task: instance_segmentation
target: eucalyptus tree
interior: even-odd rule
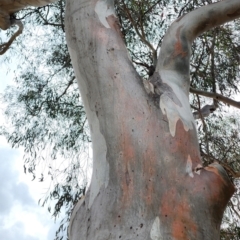
[[[210,1],[195,2],[183,1],[176,2],[168,1],[119,1],[115,3],[115,15],[112,1],[68,1],[66,27],[63,23],[62,1],[58,3],[58,15],[54,10],[51,15],[48,8],[28,9],[27,15],[37,14],[36,22],[63,30],[67,29],[68,46],[87,112],[93,144],[93,176],[90,189],[74,210],[70,230],[73,239],[117,238],[162,239],[216,239],[219,235],[219,230],[222,214],[226,204],[232,193],[233,188],[224,169],[234,177],[238,177],[239,164],[236,160],[239,155],[236,117],[226,122],[221,102],[238,107],[239,103],[229,98],[234,93],[238,92],[236,81],[238,77],[239,49],[237,38],[239,29],[237,24],[219,25],[239,17],[239,3],[235,1],[224,1],[218,4],[203,6]],[[76,85],[65,45],[58,51],[58,44],[51,53],[48,64],[54,68],[47,73],[54,77],[59,67],[66,77],[59,80],[45,76],[34,68],[19,77],[17,81],[22,84],[18,92],[9,91],[6,97],[11,104],[7,111],[15,127],[13,133],[6,128],[3,132],[14,145],[24,145],[30,156],[41,155],[36,146],[44,149],[49,139],[53,158],[60,152],[65,157],[69,150],[77,153],[80,139],[85,141],[89,138],[84,130],[85,116],[77,99]],[[190,98],[195,117],[199,119],[197,124],[200,141],[198,145],[194,122],[188,102],[189,89],[193,94]],[[66,185],[65,192],[57,187],[51,196],[55,196],[70,192]],[[26,160],[32,164],[28,165],[31,172],[35,169],[35,163],[31,157]],[[59,206],[72,194],[63,194]],[[22,114],[16,114],[16,106],[21,106],[20,111],[24,110]],[[207,102],[200,96],[210,97],[213,101]],[[183,13],[189,12],[198,7],[203,7],[184,16]],[[171,21],[178,18],[165,33]],[[73,198],[69,200],[75,202],[81,191]],[[214,111],[210,120],[204,118]],[[223,237],[230,237],[225,230]],[[68,120],[73,124],[66,128]],[[189,64],[191,49],[192,44],[192,58]],[[128,46],[130,58],[124,45]],[[227,122],[227,129],[222,130]],[[71,181],[71,175],[66,179]],[[201,33],[200,37],[193,41]]]

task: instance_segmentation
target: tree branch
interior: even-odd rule
[[[229,164],[219,160],[212,156],[209,156],[211,155],[204,153],[206,152],[201,151],[201,155],[211,159],[211,162],[216,162],[220,164],[227,172],[229,174],[234,178],[239,178],[240,176],[240,172],[236,172],[232,169],[233,168],[229,166]]]
[[[74,75],[68,83],[67,86],[63,92],[60,96],[58,96],[56,100],[59,101],[60,98],[64,95],[65,95],[68,89],[73,83],[75,79],[75,77]]]
[[[138,28],[129,11],[129,10],[124,2],[125,1],[122,1],[124,8],[127,14],[129,19],[133,26],[137,34],[140,38],[143,43],[147,45],[152,52],[153,56],[153,63],[155,67],[157,60],[157,52],[156,50],[149,41],[146,40],[143,29],[142,30],[142,35],[139,31]]]
[[[190,92],[196,94],[207,97],[214,99],[218,101],[220,101],[224,103],[235,107],[240,109],[240,102],[233,100],[229,98],[225,97],[222,95],[217,93],[213,93],[199,90],[192,88],[190,88]]]
[[[12,25],[18,25],[19,28],[18,29],[12,36],[9,40],[9,41],[5,43],[0,45],[0,55],[3,55],[9,48],[13,42],[16,38],[18,36],[22,33],[23,29],[23,25],[21,21],[19,20],[12,20]]]
[[[52,23],[50,22],[45,18],[44,18],[39,10],[37,10],[38,13],[41,18],[44,22],[45,25],[55,26],[58,27],[62,27],[62,30],[64,28],[61,22],[61,24],[56,23]]]
[[[27,0],[17,0],[19,1],[11,0],[1,0],[0,3],[0,28],[4,30],[6,30],[12,25],[10,20],[10,16],[15,13],[23,9],[28,6],[40,7],[56,1],[58,0],[31,0],[25,1]]]
[[[238,18],[240,17],[240,0],[225,0],[216,3],[207,5],[193,11],[177,19],[171,26],[165,35],[161,49],[159,60],[157,67],[157,71],[163,69],[177,72],[179,74],[186,80],[189,81],[189,66],[191,51],[191,47],[192,43],[200,34],[220,25]]]

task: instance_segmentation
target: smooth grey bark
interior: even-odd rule
[[[227,203],[234,192],[234,188],[225,171],[218,163],[202,168],[194,119],[188,102],[189,86],[189,62],[191,51],[191,44],[198,35],[214,27],[240,17],[240,0],[227,0],[200,8],[176,20],[169,29],[163,42],[156,70],[150,80],[152,94],[147,94],[143,87],[142,80],[136,72],[130,59],[122,38],[117,18],[114,13],[113,0],[68,0],[66,11],[66,29],[67,41],[72,61],[89,122],[93,144],[93,172],[91,184],[85,198],[81,200],[74,209],[69,228],[69,235],[71,240],[141,239],[148,240],[172,239],[177,240],[183,239],[206,240],[219,239],[222,216]]]

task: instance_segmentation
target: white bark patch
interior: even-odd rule
[[[107,17],[112,15],[116,16],[115,13],[114,9],[112,5],[108,4],[106,0],[98,0],[98,1],[95,6],[95,11],[98,16],[100,21],[106,28],[110,28],[110,26],[107,21]]]
[[[90,193],[89,208],[90,208],[94,200],[100,191],[100,189],[103,185],[107,187],[109,179],[109,164],[106,159],[106,155],[107,151],[106,142],[104,137],[100,131],[100,127],[98,119],[95,113],[96,112],[91,112],[92,116],[95,115],[93,118],[97,119],[95,121],[91,121],[91,125],[90,126],[92,139],[93,151],[93,162],[94,160],[93,169],[91,183],[90,189]]]
[[[186,172],[189,176],[193,178],[194,177],[193,173],[192,169],[193,171],[192,166],[192,161],[190,155],[188,155],[188,157],[186,167]]]
[[[152,240],[163,240],[162,236],[161,235],[160,225],[160,221],[159,217],[156,217],[154,221],[150,232],[150,236]]]
[[[180,78],[179,80],[176,74],[175,74],[171,71],[161,71],[160,74],[161,78],[163,82],[171,87],[174,93],[180,102],[181,106],[177,105],[168,95],[163,93],[160,98],[160,107],[163,114],[167,115],[167,116],[169,123],[169,129],[170,133],[173,137],[175,136],[176,128],[176,124],[179,119],[182,121],[185,131],[187,131],[195,126],[195,122],[191,111],[188,97],[183,90],[184,86],[179,86]]]
[[[74,66],[75,74],[79,83],[81,80],[81,86],[80,90],[81,94],[81,97],[83,101],[87,116],[90,126],[92,140],[93,150],[93,167],[91,183],[90,188],[90,195],[88,207],[89,209],[100,191],[100,189],[103,185],[107,187],[109,180],[109,164],[106,158],[107,151],[107,147],[105,139],[103,135],[100,130],[99,120],[97,116],[95,111],[91,109],[87,95],[90,90],[88,88],[86,84],[86,80],[80,73],[78,65]],[[78,64],[77,54],[76,54],[75,50],[68,46],[69,51],[72,59],[73,65]]]
[[[204,167],[201,165],[199,163],[195,169],[195,173],[199,175],[200,175],[201,171],[201,169]]]

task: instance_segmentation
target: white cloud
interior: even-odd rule
[[[16,202],[19,202],[24,205],[28,205],[29,206],[33,204],[34,202],[29,192],[28,187],[25,183],[18,183],[18,173],[13,167],[14,161],[17,155],[17,151],[5,148],[0,148],[0,203],[0,214],[8,214],[10,210],[12,205]]]
[[[0,239],[9,240],[17,240],[15,239],[24,240],[39,240],[39,238],[31,236],[25,234],[24,228],[24,224],[21,222],[16,222],[11,228],[10,232],[9,229],[1,229],[0,232]]]
[[[54,221],[51,217],[46,208],[42,208],[37,204],[37,200],[41,197],[42,190],[39,186],[39,182],[29,182],[32,184],[27,185],[27,180],[23,182],[23,178],[22,155],[20,151],[14,150],[7,146],[4,142],[0,143],[3,147],[0,146],[0,239],[9,240],[39,240],[46,239],[53,240],[56,231],[58,227],[58,224],[54,224]]]

